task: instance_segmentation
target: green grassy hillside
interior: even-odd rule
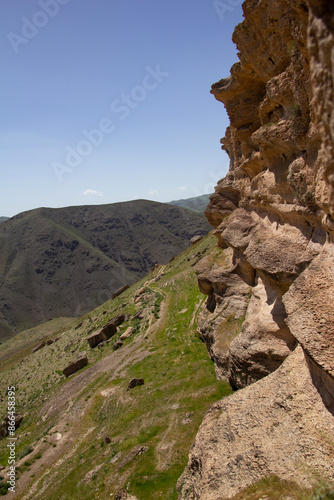
[[[212,402],[231,392],[227,384],[216,380],[213,364],[196,332],[196,320],[199,307],[205,299],[198,289],[193,265],[200,256],[212,251],[217,240],[210,234],[197,244],[181,254],[167,265],[156,269],[117,298],[106,303],[62,329],[55,332],[45,325],[44,337],[58,340],[33,354],[32,349],[43,336],[41,328],[30,334],[31,345],[26,344],[26,333],[12,339],[9,348],[5,344],[0,347],[1,392],[0,415],[6,415],[6,387],[15,385],[18,410],[26,415],[18,431],[17,454],[19,467],[16,499],[104,499],[116,494],[120,488],[126,488],[139,499],[177,499],[176,482],[187,462],[188,452],[204,414]],[[130,316],[110,342],[100,348],[90,349],[86,339],[89,333],[107,323],[109,319],[120,312]],[[83,350],[88,354],[89,365],[65,380],[61,370]],[[112,345],[130,325],[136,330],[118,351],[113,351]],[[0,464],[6,466],[8,455],[7,443],[5,439],[0,442]],[[127,390],[128,382],[135,377],[144,379],[144,385]],[[142,319],[131,319],[139,310],[144,310]]]
[[[210,194],[207,194],[203,195],[187,199],[175,200],[170,202],[170,204],[181,207],[189,209],[200,213],[204,213],[209,203]]]
[[[216,253],[216,239],[210,234],[201,241],[178,256],[168,264],[157,268],[114,300],[107,302],[79,319],[64,318],[50,322],[18,335],[0,347],[0,417],[4,418],[7,412],[7,387],[15,386],[17,410],[25,416],[16,433],[17,478],[15,500],[102,500],[115,497],[122,487],[139,500],[177,500],[176,484],[188,461],[188,454],[204,414],[211,404],[232,392],[228,384],[216,379],[213,364],[196,332],[198,315],[205,298],[199,291],[193,265],[203,256]],[[332,490],[324,485],[312,490],[301,489],[293,482],[281,481],[276,477],[268,477],[235,496],[235,500],[268,499],[316,500],[332,498]],[[119,313],[128,315],[116,334],[100,348],[90,349],[86,337]],[[0,472],[0,494],[6,494],[6,478],[9,452],[7,439],[0,439],[0,466],[6,468]],[[88,355],[88,365],[67,379],[61,371],[83,351]],[[135,331],[118,350],[113,351],[113,345],[130,325]],[[145,383],[128,391],[128,382],[134,378],[143,378]],[[42,339],[54,342],[33,353]],[[141,310],[141,319],[133,316]],[[228,330],[220,333],[228,336]]]

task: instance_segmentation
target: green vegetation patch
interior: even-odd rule
[[[188,462],[188,454],[204,415],[211,403],[231,393],[229,384],[216,380],[213,362],[209,358],[205,344],[200,340],[196,331],[198,307],[205,299],[199,291],[192,262],[216,249],[216,240],[211,234],[172,260],[167,266],[158,268],[130,288],[117,299],[108,302],[68,326],[61,332],[59,341],[29,356],[22,365],[4,372],[5,383],[17,383],[20,408],[27,414],[18,432],[22,435],[16,452],[23,458],[35,448],[42,450],[26,458],[30,466],[22,464],[22,474],[28,474],[29,467],[34,467],[34,477],[29,480],[38,484],[34,499],[39,500],[38,491],[43,491],[43,498],[83,500],[94,498],[107,499],[121,488],[125,488],[139,499],[148,500],[159,498],[170,500],[177,498],[176,483]],[[109,319],[120,312],[129,315],[113,339],[117,340],[127,327],[132,326],[135,330],[119,350],[113,353],[113,341],[99,349],[89,349],[86,335],[107,323]],[[64,394],[85,372],[89,378],[84,386],[74,392],[69,405],[55,407],[45,416],[44,405],[57,394]],[[89,366],[66,380],[60,370],[83,349],[88,353]],[[67,450],[52,436],[62,421],[62,432],[72,436],[75,444]],[[144,384],[128,390],[128,382],[134,378],[144,378]],[[48,449],[57,454],[57,468],[48,463]],[[112,356],[124,356],[118,370],[113,369]],[[102,373],[94,369],[107,356],[108,364]],[[0,441],[0,462],[6,460],[6,448]],[[141,309],[145,310],[145,319],[131,319]],[[138,291],[144,287],[143,299],[138,301]]]

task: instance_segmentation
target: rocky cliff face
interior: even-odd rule
[[[201,261],[197,268],[200,290],[209,296],[201,318],[200,334],[207,344],[219,377],[228,377],[234,389],[243,389],[212,408],[205,418],[191,453],[188,467],[179,483],[180,499],[213,499],[230,498],[240,489],[271,473],[310,487],[316,471],[327,480],[334,477],[334,314],[333,310],[334,286],[334,83],[333,59],[334,55],[334,6],[323,0],[246,0],[243,5],[245,21],[236,27],[233,38],[239,50],[239,61],[231,69],[231,76],[213,85],[212,92],[216,99],[224,103],[230,118],[230,126],[221,142],[230,159],[229,173],[217,186],[206,212],[207,218],[214,227],[221,251],[215,262]]]

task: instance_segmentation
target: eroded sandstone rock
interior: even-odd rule
[[[86,338],[91,348],[93,348],[106,341],[114,335],[117,331],[117,327],[125,321],[125,314],[119,314],[108,321],[108,323],[100,329],[96,331]]]
[[[132,327],[128,327],[125,331],[120,337],[120,340],[123,341],[130,337],[133,333],[134,332],[134,328]]]
[[[112,294],[111,299],[112,300],[117,297],[119,296],[125,291],[129,288],[129,285],[127,284],[125,285]]]
[[[334,8],[333,3],[325,0],[308,0],[310,8],[310,19],[308,31],[308,47],[310,58],[311,74],[314,99],[313,104],[315,115],[315,119],[321,135],[321,148],[320,155],[322,159],[324,172],[327,181],[330,187],[329,203],[331,216],[334,216],[334,110],[333,105],[334,83],[334,78],[332,66],[334,47]]]
[[[75,373],[81,369],[88,364],[88,359],[86,355],[82,354],[74,361],[69,364],[63,371],[63,373],[66,377],[66,378]]]
[[[316,474],[333,481],[334,459],[332,447],[334,435],[334,335],[333,327],[334,269],[334,10],[333,3],[321,0],[246,0],[243,4],[245,20],[236,27],[233,37],[239,51],[239,62],[232,67],[230,76],[212,86],[212,94],[225,105],[231,122],[221,143],[230,158],[230,168],[226,177],[219,181],[206,212],[207,218],[214,227],[221,253],[198,262],[198,279],[200,290],[209,297],[199,317],[199,332],[215,362],[217,375],[229,379],[234,388],[240,389],[236,394],[212,406],[205,418],[190,454],[188,466],[179,483],[179,498],[183,500],[232,498],[239,490],[264,477],[274,474],[283,479],[290,479],[303,486],[311,486]],[[231,306],[235,302],[237,315],[232,317]],[[239,327],[232,322],[239,318]]]
[[[315,480],[315,472],[320,474],[328,480],[334,480],[332,444],[334,437],[334,420],[332,414],[327,411],[320,396],[313,383],[302,348],[298,347],[294,353],[289,356],[278,370],[260,381],[211,406],[203,421],[190,454],[188,465],[178,484],[180,498],[186,500],[218,500],[231,498],[239,491],[262,478],[274,474],[283,479],[295,481],[306,487],[311,487]]]
[[[227,372],[234,387],[243,387],[275,370],[296,345],[296,338],[284,322],[287,315],[282,297],[322,251],[328,237],[334,233],[334,224],[328,212],[328,196],[320,147],[329,151],[326,145],[331,139],[319,126],[320,115],[328,104],[316,113],[317,105],[313,93],[322,98],[326,95],[312,88],[307,39],[308,30],[310,51],[323,50],[312,31],[313,16],[308,29],[308,8],[306,1],[276,0],[272,2],[246,0],[243,5],[245,21],[236,27],[233,38],[239,50],[240,61],[231,68],[231,76],[213,85],[212,92],[216,99],[224,103],[231,123],[222,142],[222,147],[231,157],[229,174],[217,186],[205,214],[214,227],[221,249],[231,248],[233,265],[229,270],[217,263],[214,273],[209,267],[198,275],[201,292],[208,294],[207,309],[216,315],[216,296],[220,297],[222,312],[226,307],[224,296],[227,282],[235,281],[235,273],[253,289],[251,307],[239,337],[230,344],[228,353],[216,351],[214,355],[211,341],[210,354]],[[219,321],[210,319],[212,327],[208,329],[209,316],[200,325],[200,330],[210,331],[202,337],[216,338]],[[320,89],[325,76],[317,66],[315,79]],[[329,91],[330,82],[325,81],[327,103],[331,95]],[[326,37],[327,57],[331,46]],[[258,284],[262,283],[261,299]]]
[[[231,342],[236,335],[240,333],[242,322],[246,313],[251,291],[251,287],[241,279],[236,271],[236,267],[233,262],[233,251],[230,249],[224,249],[218,263],[213,255],[209,255],[200,260],[195,269],[200,290],[208,296],[206,306],[201,313],[198,321],[199,327],[199,335],[206,343],[211,357],[215,363],[216,374],[218,378],[230,378],[229,350]]]

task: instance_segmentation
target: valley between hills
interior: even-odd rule
[[[231,67],[231,75],[212,85],[211,94],[225,106],[231,121],[220,144],[230,157],[229,173],[218,183],[205,210],[206,221],[196,210],[193,200],[180,207],[141,201],[104,207],[73,207],[59,210],[37,209],[0,223],[1,323],[0,369],[1,373],[0,412],[0,494],[20,500],[106,500],[332,500],[334,496],[334,76],[334,3],[318,0],[244,0],[244,21],[236,26],[233,37],[240,59]],[[8,439],[16,449],[15,493],[9,490]],[[16,412],[8,413],[8,398],[15,392]],[[11,440],[8,421],[17,439]],[[99,289],[108,293],[96,300]]]
[[[0,224],[0,340],[5,341],[17,332],[58,317],[78,317],[104,302],[118,289],[126,284],[132,284],[149,272],[155,264],[164,264],[189,246],[191,238],[197,235],[203,236],[211,229],[202,212],[197,213],[181,207],[144,200],[96,206],[67,207],[59,209],[41,208],[22,213]]]

